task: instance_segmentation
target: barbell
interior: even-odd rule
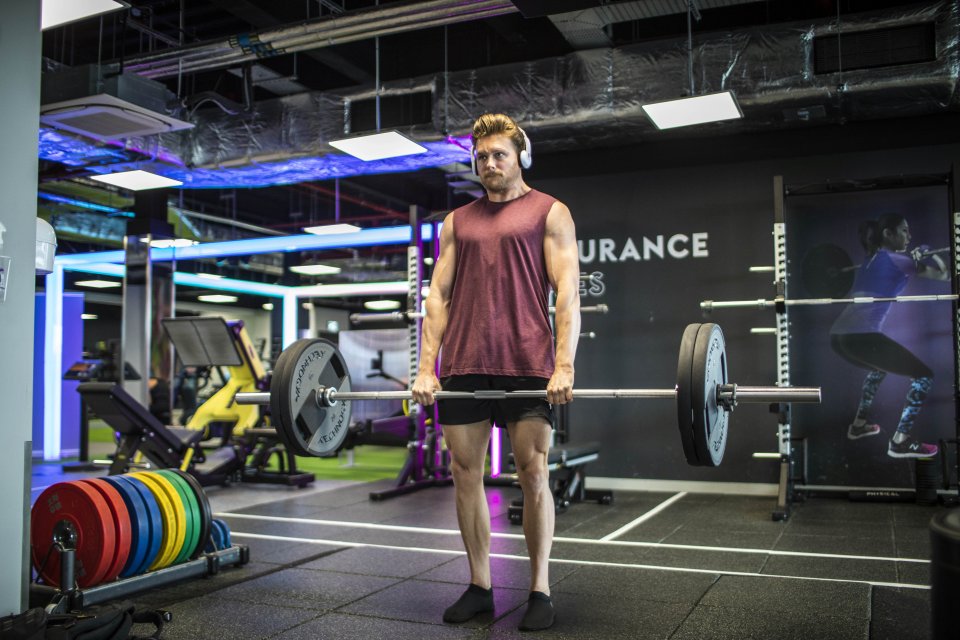
[[[791,306],[809,306],[839,304],[868,304],[888,302],[904,303],[909,302],[951,301],[959,299],[957,294],[926,294],[922,295],[908,295],[885,297],[878,297],[866,296],[847,298],[762,299],[721,301],[705,300],[700,303],[701,309],[708,311],[725,308],[737,308],[756,307],[762,309],[773,308],[780,305]]]
[[[350,322],[354,324],[389,322],[402,322],[413,323],[417,319],[425,317],[424,312],[408,311],[395,311],[393,312],[365,313],[354,313],[349,316]],[[604,314],[608,313],[609,309],[608,305],[603,304],[588,306],[581,306],[579,310],[581,314],[586,313],[593,313]],[[555,307],[549,307],[549,314],[555,314]]]
[[[805,253],[800,263],[800,280],[806,292],[814,298],[844,298],[852,286],[855,278],[855,272],[861,265],[855,264],[845,250],[835,244],[822,244],[814,247]],[[951,251],[949,246],[943,248],[920,250],[917,255],[922,258]]]
[[[675,387],[658,389],[573,389],[574,398],[608,398],[621,399],[672,398],[676,400],[679,432],[686,460],[693,466],[718,466],[726,448],[729,413],[740,403],[819,403],[821,394],[820,387],[785,387],[741,386],[728,382],[727,358],[722,330],[714,323],[688,325],[682,335]],[[335,455],[344,445],[350,424],[351,402],[366,400],[412,400],[411,391],[351,391],[351,379],[343,357],[332,342],[317,338],[298,340],[282,351],[275,365],[268,392],[237,393],[234,400],[239,404],[268,405],[279,437],[289,450],[298,455],[326,457]],[[524,398],[546,398],[546,391],[512,391],[485,390],[470,392],[437,391],[434,395],[437,399],[474,399],[497,400]]]

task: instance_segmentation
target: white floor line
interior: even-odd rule
[[[687,573],[764,578],[774,578],[809,581],[864,584],[875,586],[924,590],[930,590],[929,585],[862,580],[754,573],[749,572],[678,567],[625,563],[550,558],[551,563],[653,570]],[[373,548],[444,555],[465,556],[465,552],[452,550],[343,541],[305,538],[236,532],[231,532],[231,537],[305,543],[357,548]],[[510,554],[491,553],[489,557],[494,558],[528,561],[529,557]]]
[[[554,537],[554,543],[565,543],[608,546],[653,548],[731,553],[756,554],[778,556],[878,561],[929,564],[927,559],[856,555],[746,548],[689,545],[655,542],[608,540],[599,540],[584,538]],[[222,512],[216,512],[213,517],[318,525],[349,528],[355,528],[441,535],[460,536],[459,530],[407,526],[360,522],[340,521]],[[491,537],[501,539],[509,539],[524,540],[524,535],[518,534],[492,532]]]
[[[636,519],[613,532],[601,538],[602,541],[607,541],[614,540],[639,525],[655,516],[688,494],[685,492],[679,492],[670,498],[664,501],[652,509],[648,511]]]

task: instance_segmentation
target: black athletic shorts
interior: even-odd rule
[[[533,417],[543,417],[549,424],[554,425],[554,415],[552,406],[544,398],[498,399],[457,399],[437,400],[440,425],[455,425],[468,424],[487,420],[499,427],[505,428],[507,423]],[[441,383],[443,391],[468,391],[491,390],[517,391],[522,390],[545,390],[548,382],[547,378],[531,377],[476,375],[459,375],[442,378]]]

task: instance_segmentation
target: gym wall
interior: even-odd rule
[[[597,331],[596,340],[582,340],[577,358],[576,385],[580,387],[674,387],[679,346],[682,330],[689,322],[718,321],[726,336],[731,381],[746,385],[775,384],[775,338],[771,335],[751,335],[750,327],[774,327],[775,313],[757,309],[721,310],[704,317],[698,304],[703,300],[773,298],[772,273],[749,274],[751,265],[773,265],[774,175],[783,175],[787,185],[913,173],[948,173],[952,160],[960,158],[960,144],[817,155],[795,156],[660,169],[646,167],[604,175],[571,175],[572,170],[589,168],[590,162],[572,163],[570,171],[551,171],[550,163],[544,163],[549,177],[538,178],[536,163],[526,177],[532,186],[562,199],[572,210],[581,247],[581,272],[596,274],[582,298],[584,304],[607,303],[612,311],[606,315],[583,315],[583,331]],[[571,406],[571,441],[600,441],[601,457],[591,468],[591,475],[602,477],[776,483],[777,467],[773,461],[752,459],[752,452],[776,452],[777,419],[765,405],[740,405],[731,417],[730,434],[722,467],[713,470],[686,466],[677,431],[675,405],[670,400],[580,400]],[[792,374],[793,385],[823,385],[826,399],[833,391],[819,366]],[[848,417],[833,426],[838,434],[846,430]]]

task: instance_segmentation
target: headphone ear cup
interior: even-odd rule
[[[520,130],[523,136],[524,144],[524,148],[520,153],[519,158],[522,168],[529,169],[532,165],[532,145],[526,133],[521,128]]]

